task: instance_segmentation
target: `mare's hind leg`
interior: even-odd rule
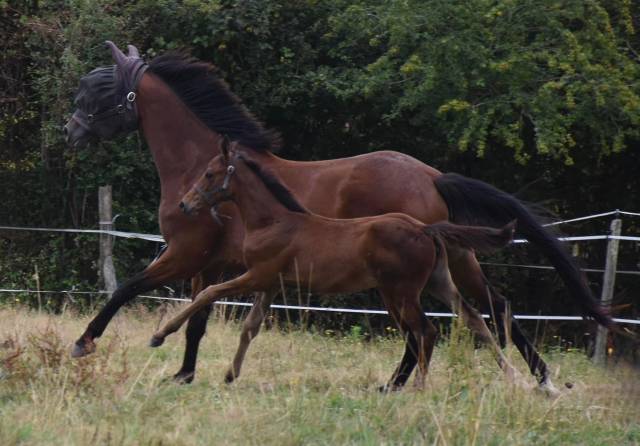
[[[405,338],[405,350],[402,359],[392,375],[391,381],[379,388],[381,392],[397,391],[404,387],[415,367],[418,361],[417,350],[418,352],[418,344],[414,335],[410,332],[403,333]],[[400,321],[394,317],[398,326],[400,327]],[[387,307],[390,314],[391,310]]]
[[[258,334],[262,323],[273,300],[278,293],[277,291],[263,293],[257,293],[252,307],[243,324],[240,338],[240,342],[232,363],[225,375],[225,383],[232,383],[239,375],[245,355],[251,342]]]
[[[484,275],[474,255],[469,252],[451,261],[449,264],[454,281],[466,295],[470,295],[479,303],[481,311],[490,314],[499,336],[501,346],[504,347],[506,343],[506,331],[503,323],[507,309],[506,300],[493,289]],[[554,396],[559,393],[551,381],[547,365],[537,352],[532,344],[525,336],[516,320],[511,316],[510,321],[510,329],[511,339],[526,362],[532,374],[537,378],[540,390],[549,395]]]

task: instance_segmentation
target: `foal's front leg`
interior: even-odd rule
[[[243,324],[240,338],[240,342],[232,363],[225,376],[225,383],[231,383],[239,376],[241,367],[246,353],[252,340],[259,333],[260,327],[273,300],[279,291],[272,291],[274,292],[259,293],[256,297],[253,305]]]
[[[150,342],[150,347],[157,347],[163,344],[165,337],[179,329],[186,320],[203,308],[221,298],[230,295],[234,295],[256,291],[252,288],[253,281],[249,272],[248,272],[236,278],[221,284],[210,286],[198,294],[195,300],[153,335]]]

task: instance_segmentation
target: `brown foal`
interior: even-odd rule
[[[194,314],[222,297],[261,291],[270,297],[259,304],[263,313],[281,286],[304,286],[317,293],[348,293],[377,287],[387,309],[408,339],[413,339],[414,354],[417,358],[416,387],[422,387],[437,335],[437,329],[425,316],[420,303],[422,289],[461,308],[463,300],[452,280],[448,267],[447,251],[476,250],[486,252],[505,246],[513,238],[514,222],[500,229],[455,225],[445,222],[427,225],[405,214],[395,213],[352,219],[331,219],[314,214],[299,204],[288,189],[270,172],[251,159],[250,152],[238,149],[236,142],[230,148],[225,140],[222,144],[222,153],[210,162],[206,172],[184,197],[180,205],[186,213],[206,205],[210,206],[217,219],[216,205],[229,199],[236,203],[245,229],[243,251],[247,272],[232,280],[206,288],[196,297],[195,301],[154,334],[150,344],[155,347],[163,343],[166,336],[174,332]],[[237,377],[252,335],[243,333],[240,346],[225,379],[228,383]],[[492,346],[501,366],[510,368],[501,351],[485,327],[480,336]],[[399,374],[404,373],[401,362],[385,389],[394,389]]]

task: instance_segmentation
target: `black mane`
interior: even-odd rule
[[[280,135],[274,130],[265,129],[262,123],[255,118],[242,103],[240,99],[231,91],[225,81],[220,78],[217,69],[212,65],[183,54],[170,52],[150,60],[149,71],[164,81],[181,99],[187,106],[207,127],[216,132],[224,135],[228,135],[231,140],[236,140],[244,146],[257,151],[277,151],[281,145]]]
[[[240,160],[244,162],[258,177],[277,200],[290,211],[300,213],[309,214],[310,212],[298,202],[289,189],[284,185],[270,172],[264,169],[257,163],[241,156],[239,156]]]

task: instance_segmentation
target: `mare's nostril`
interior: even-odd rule
[[[184,202],[181,201],[179,204],[179,207],[182,209],[184,209],[185,205]]]
[[[69,132],[68,133],[68,129],[66,125],[64,126],[63,127],[63,133],[65,137],[67,137]]]

